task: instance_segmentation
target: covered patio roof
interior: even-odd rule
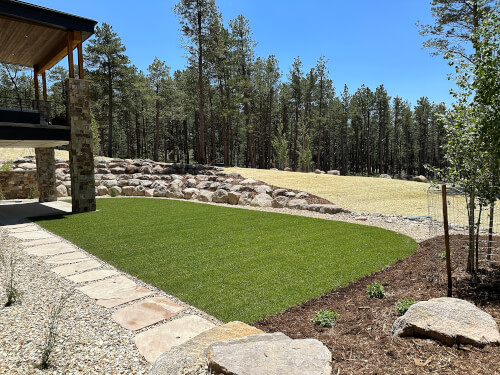
[[[80,45],[94,33],[94,28],[97,23],[96,21],[46,8],[16,0],[1,0],[0,5],[0,61],[6,63],[33,67],[37,74],[41,74],[56,64],[63,58],[68,55],[68,48],[72,50]]]

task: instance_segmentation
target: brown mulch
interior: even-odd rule
[[[487,375],[500,374],[500,347],[475,348],[471,346],[449,347],[433,340],[425,339],[391,337],[391,326],[398,316],[394,306],[396,301],[404,296],[418,301],[446,295],[447,287],[445,263],[438,255],[445,247],[443,237],[437,237],[421,243],[418,250],[412,255],[381,271],[372,274],[346,286],[294,307],[280,314],[263,319],[253,325],[267,332],[282,332],[293,338],[314,338],[323,342],[332,351],[332,374],[482,374]],[[458,235],[451,238],[453,277],[453,296],[470,301],[493,316],[500,324],[500,267],[491,267],[474,281],[465,273],[467,237]],[[336,310],[341,315],[333,329],[312,326],[310,320],[318,309]],[[379,279],[386,291],[384,299],[369,299],[365,286]],[[496,248],[498,253],[500,239],[496,238]]]

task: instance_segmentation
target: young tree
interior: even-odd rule
[[[162,61],[155,57],[154,61],[148,68],[150,86],[154,94],[156,112],[155,117],[155,127],[154,150],[153,159],[157,162],[159,159],[160,130],[160,112],[162,105],[162,97],[164,96],[167,85],[167,81],[169,77],[169,67]]]

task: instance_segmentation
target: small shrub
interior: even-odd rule
[[[35,199],[36,197],[37,196],[35,187],[31,186],[28,194],[28,199]]]
[[[0,188],[0,201],[5,199],[5,197],[2,190]]]
[[[369,284],[367,287],[367,291],[370,298],[376,298],[380,299],[384,297],[385,293],[384,287],[383,286],[379,281],[375,281],[373,284]]]
[[[13,162],[11,161],[6,161],[8,162],[4,162],[1,166],[0,164],[0,171],[11,171],[13,168]]]
[[[61,316],[63,311],[69,295],[65,295],[55,302],[51,310],[49,317],[49,324],[41,350],[42,351],[41,360],[39,366],[42,369],[47,369],[50,364],[50,359],[57,341],[58,335],[58,327],[61,320]]]
[[[17,260],[12,254],[8,257],[2,254],[2,263],[5,269],[6,275],[6,285],[5,290],[6,296],[6,301],[4,305],[5,307],[9,307],[20,299],[21,292],[16,288],[14,279],[15,267]]]
[[[109,190],[110,196],[113,197],[117,197],[119,195],[117,190],[112,187]]]
[[[446,251],[443,251],[439,253],[439,257],[443,260],[446,259]],[[454,255],[452,254],[454,253],[450,252],[450,258]]]
[[[395,307],[397,311],[399,316],[401,316],[405,314],[411,305],[412,305],[416,302],[413,299],[404,297],[402,298],[396,302]]]
[[[333,326],[338,318],[339,318],[339,314],[335,311],[333,311],[325,309],[320,309],[315,312],[315,316],[310,320],[316,325],[322,325],[320,326],[325,327],[329,328]]]

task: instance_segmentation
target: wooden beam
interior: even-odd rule
[[[82,45],[83,41],[81,31],[75,31],[75,36],[77,40],[78,44],[77,44],[78,64],[78,71],[79,79],[84,79],[84,73],[83,56],[83,52]]]
[[[68,53],[68,38],[66,35],[52,51],[51,51],[37,64],[39,73],[42,73],[47,70],[51,68],[65,57]],[[72,50],[77,46],[77,42],[72,37]],[[73,32],[68,32],[68,34],[73,34]]]
[[[43,72],[42,75],[42,86],[43,100],[46,101],[47,101],[47,89],[46,76],[46,72]]]
[[[73,48],[74,37],[73,32],[68,32],[67,37],[67,50],[68,62],[69,74],[69,78],[75,78],[74,66],[73,57]]]
[[[38,71],[36,67],[34,69],[34,84],[35,96],[35,100],[39,101],[39,86],[38,75]]]

